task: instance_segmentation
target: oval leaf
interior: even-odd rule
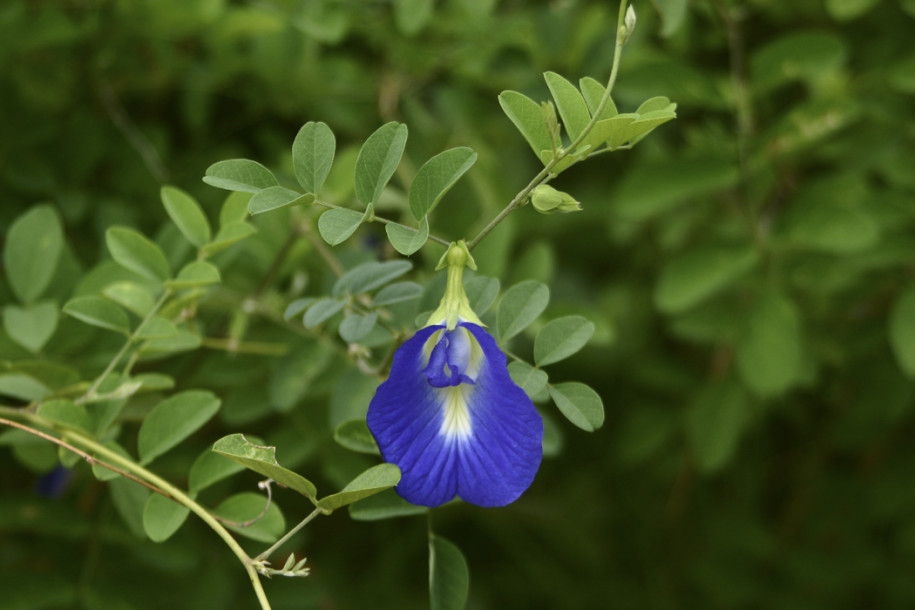
[[[306,328],[313,328],[325,321],[340,311],[345,306],[345,301],[333,299],[321,299],[308,308],[304,316],[303,322]]]
[[[143,527],[148,537],[154,542],[162,542],[166,540],[178,530],[188,517],[190,510],[177,502],[157,493],[152,493],[147,500],[143,513]]]
[[[87,324],[127,334],[130,332],[127,314],[119,307],[113,303],[103,298],[95,296],[76,297],[66,303],[63,308],[64,313],[72,316]]]
[[[267,507],[267,496],[252,492],[243,492],[229,497],[213,510],[213,514],[225,520],[235,522],[226,524],[227,528],[253,540],[266,543],[271,543],[277,540],[285,532],[285,520],[276,502],[272,502]],[[236,525],[241,522],[247,525]]]
[[[402,498],[393,490],[386,490],[349,506],[349,513],[351,518],[358,521],[373,521],[391,518],[417,515],[428,513],[428,507],[413,505]]]
[[[342,446],[352,451],[377,455],[381,455],[374,438],[368,428],[365,419],[354,419],[341,423],[334,432],[334,440]]]
[[[263,189],[279,185],[271,171],[259,163],[245,159],[234,159],[217,162],[208,167],[203,181],[211,186],[232,191],[239,191],[256,193]]]
[[[418,298],[422,295],[423,289],[421,285],[408,281],[404,281],[391,284],[381,289],[375,296],[373,300],[373,306],[377,307],[389,305]]]
[[[348,343],[353,343],[357,342],[371,332],[377,321],[378,315],[375,311],[366,315],[356,314],[350,315],[344,318],[339,327],[339,333],[342,339]]]
[[[137,231],[123,227],[111,227],[106,233],[106,243],[109,251],[116,262],[126,268],[152,280],[161,282],[169,278],[170,274],[169,264],[162,250],[153,242]]]
[[[801,372],[802,354],[800,316],[793,302],[783,295],[767,292],[759,298],[750,311],[744,331],[739,339],[737,347],[737,367],[743,381],[755,392],[763,396],[776,395],[786,391],[799,377]]]
[[[526,280],[515,285],[508,289],[503,296],[497,308],[497,328],[501,343],[516,335],[529,325],[544,311],[549,301],[549,287],[535,280]]]
[[[389,122],[379,128],[366,140],[357,157],[355,173],[355,190],[357,198],[366,206],[377,202],[383,189],[397,168],[403,153],[408,133],[407,126],[396,122]]]
[[[330,128],[324,122],[308,122],[299,131],[295,138],[292,148],[292,154],[294,170],[297,180],[306,193],[317,194],[330,171],[333,162],[335,151],[335,137]]]
[[[203,253],[210,255],[229,247],[255,233],[256,229],[249,223],[242,221],[235,221],[222,226],[211,243],[205,245],[202,249]]]
[[[259,191],[251,197],[248,203],[248,211],[252,215],[274,210],[285,206],[303,204],[309,204],[314,202],[315,198],[314,194],[310,193],[303,194],[286,188],[281,186],[271,186]]]
[[[333,295],[337,297],[347,294],[356,295],[368,292],[380,287],[408,272],[412,269],[412,263],[405,260],[395,260],[382,262],[372,261],[361,264],[349,270],[337,280],[333,288]]]
[[[183,190],[170,186],[163,186],[160,191],[161,199],[168,215],[188,241],[198,248],[209,242],[211,237],[211,228],[208,220],[196,200]]]
[[[273,479],[279,484],[296,491],[314,501],[316,497],[316,488],[312,483],[300,475],[279,465],[275,456],[276,447],[257,445],[249,441],[241,434],[233,434],[216,441],[211,450],[228,458],[262,475]]]
[[[508,366],[508,372],[515,384],[522,388],[532,399],[544,389],[548,381],[548,377],[547,373],[522,361],[513,361]]]
[[[39,297],[45,290],[51,281],[58,263],[63,245],[63,233],[59,215],[51,205],[38,205],[16,218],[7,232],[3,252],[3,263],[10,286],[17,298],[24,303],[30,303]]]
[[[365,215],[353,210],[343,208],[329,209],[321,215],[318,222],[318,227],[321,237],[330,245],[335,246],[341,243],[350,237],[358,228],[363,221]]]
[[[385,224],[385,231],[393,247],[401,254],[407,256],[411,255],[420,249],[428,240],[429,232],[428,218],[424,217],[420,223],[420,228],[415,230],[401,225],[391,223]]]
[[[165,282],[165,286],[172,289],[183,289],[204,286],[219,283],[221,278],[218,268],[214,265],[205,261],[192,261],[183,267],[179,272],[176,278]]]
[[[430,534],[429,543],[429,577],[431,610],[464,610],[469,592],[470,578],[466,561],[462,553],[454,544],[439,536]]]
[[[153,296],[145,285],[129,281],[121,281],[107,285],[103,290],[104,296],[142,318],[144,317],[151,311],[155,304]]]
[[[441,199],[452,187],[456,182],[475,162],[478,154],[468,147],[457,147],[442,152],[428,160],[418,171],[410,187],[409,194],[409,203],[411,211],[417,220],[422,220],[431,212]]]
[[[141,464],[147,464],[160,455],[168,451],[201,427],[219,410],[220,400],[212,392],[200,390],[188,390],[175,395],[159,403],[147,416],[140,428],[138,438],[138,451]]]
[[[715,472],[727,464],[736,449],[748,409],[747,398],[738,384],[730,382],[719,382],[703,388],[690,405],[687,413],[686,430],[689,442],[700,469],[707,473]]]
[[[544,72],[544,78],[553,97],[565,128],[570,140],[574,141],[582,132],[590,121],[591,117],[588,107],[582,95],[576,87],[562,76],[554,72]]]
[[[59,309],[53,301],[44,301],[39,303],[34,303],[26,307],[20,307],[16,305],[7,305],[3,310],[3,327],[11,339],[31,352],[37,354],[54,333],[57,327],[59,316]]]
[[[534,361],[539,366],[544,366],[565,359],[582,349],[594,333],[595,328],[593,323],[581,316],[566,316],[551,321],[542,327],[535,338],[534,349]]]
[[[541,106],[523,94],[508,90],[501,93],[498,98],[500,105],[505,113],[531,146],[538,158],[542,150],[552,150],[552,145],[549,133],[545,123]]]
[[[586,385],[578,382],[564,382],[549,387],[550,394],[556,405],[565,417],[572,423],[582,429],[590,432],[601,427],[604,421],[604,410],[601,398],[593,389]]]
[[[392,464],[380,464],[370,468],[359,475],[348,484],[338,493],[323,498],[317,503],[317,507],[327,512],[332,511],[395,486],[399,483],[401,476],[399,468]]]

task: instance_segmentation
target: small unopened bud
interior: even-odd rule
[[[535,188],[531,195],[531,202],[535,209],[540,212],[546,214],[550,214],[559,212],[564,213],[580,211],[581,207],[580,203],[571,196],[548,185],[543,184]]]
[[[633,33],[636,26],[637,18],[633,5],[628,5],[624,19],[624,29],[622,33],[622,42],[625,44]]]

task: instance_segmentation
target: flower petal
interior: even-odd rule
[[[370,405],[367,420],[385,460],[400,467],[403,475],[396,491],[413,504],[436,506],[457,497],[481,506],[501,506],[516,500],[532,482],[542,458],[542,420],[527,395],[509,378],[505,357],[491,336],[477,324],[460,323],[477,341],[482,353],[474,382],[445,387],[434,387],[425,373],[430,355],[425,343],[443,326],[425,327],[401,346],[395,355],[389,379],[379,387]]]

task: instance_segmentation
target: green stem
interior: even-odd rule
[[[392,220],[377,216],[373,213],[369,220],[371,222],[376,221],[385,224],[391,224],[412,232],[418,233],[419,229],[405,225]],[[316,200],[313,204],[332,209],[349,209],[324,201]],[[440,244],[447,247],[452,243],[431,233],[428,237],[429,240]]]
[[[144,327],[164,304],[171,294],[171,290],[165,289],[159,299],[130,335],[125,343],[119,351],[109,363],[107,367],[88,389],[84,395],[75,401],[78,404],[86,402],[96,397],[98,389],[103,382],[118,364],[136,340],[139,334]]]
[[[267,560],[269,556],[289,540],[293,536],[317,516],[323,512],[320,508],[316,508],[298,524],[288,532],[274,544],[269,548],[254,558],[254,562],[262,562]]]
[[[104,457],[108,462],[116,464],[128,472],[156,487],[158,492],[167,494],[175,501],[186,507],[204,521],[226,544],[241,562],[248,574],[262,610],[271,610],[270,606],[253,562],[239,544],[219,521],[204,508],[172,484],[131,460],[103,446],[93,439],[73,430],[59,428],[55,423],[40,416],[23,411],[5,408],[0,408],[0,413],[7,414],[25,419],[36,425],[56,431],[61,435],[62,439],[55,439],[42,434],[38,434],[69,449],[68,441],[74,445],[81,446],[96,456]],[[80,455],[85,455],[80,451],[75,452]]]
[[[467,247],[470,251],[513,211],[525,203],[529,195],[537,186],[547,183],[552,177],[552,169],[582,143],[599,120],[601,114],[609,101],[618,73],[622,48],[625,42],[623,35],[625,31],[624,23],[627,5],[627,0],[622,0],[619,10],[615,45],[610,76],[603,97],[588,123],[575,140],[551,159],[549,163],[512,199],[510,203],[493,218],[474,238],[467,242]]]

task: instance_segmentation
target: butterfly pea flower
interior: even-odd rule
[[[440,307],[430,316],[429,323],[396,350],[388,380],[379,386],[369,406],[367,422],[385,461],[399,466],[402,476],[396,492],[411,503],[433,507],[457,498],[481,506],[503,506],[516,500],[531,485],[542,458],[543,421],[529,397],[509,376],[505,356],[470,307],[462,283],[463,267],[476,268],[464,242],[453,243],[438,266],[448,266],[448,281]]]

